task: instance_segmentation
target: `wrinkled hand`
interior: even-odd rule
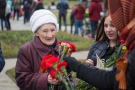
[[[56,84],[60,81],[59,80],[53,79],[52,78],[49,73],[47,80],[48,80],[48,83],[52,84]]]
[[[89,59],[85,61],[86,64],[92,66],[94,66],[94,64],[93,60]]]
[[[76,72],[77,68],[77,67],[80,62],[79,62],[73,57],[65,57],[62,59],[68,63],[67,69],[71,70],[75,72]]]

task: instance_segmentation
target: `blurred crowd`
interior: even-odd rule
[[[24,24],[28,22],[29,22],[30,17],[31,15],[35,10],[44,9],[44,6],[41,0],[0,0],[0,2],[2,5],[0,7],[0,12],[1,26],[1,30],[5,30],[3,29],[6,28],[6,30],[11,30],[10,19],[11,17],[14,21],[15,19],[16,16],[16,20],[19,20],[19,17],[24,16],[23,21]]]
[[[100,0],[77,0],[75,4],[73,6],[69,5],[70,0],[59,0],[56,4],[56,1],[54,0],[52,0],[50,1],[51,5],[55,6],[59,13],[58,14],[59,28],[61,31],[62,20],[65,28],[65,31],[67,31],[67,13],[69,12],[66,10],[70,9],[71,10],[70,17],[69,16],[68,18],[70,18],[70,27],[71,25],[70,33],[75,35],[79,35],[80,32],[81,36],[85,36],[83,35],[86,34],[90,37],[95,38],[95,33],[99,22],[103,14],[102,4],[101,4]],[[10,19],[11,18],[14,20],[19,20],[20,15],[21,16],[25,17],[23,19],[23,23],[25,24],[30,21],[29,20],[31,16],[35,10],[44,9],[44,7],[43,0],[0,0],[1,5],[0,8],[0,12],[1,26],[1,30],[4,30],[5,27],[7,30],[11,30]],[[75,28],[72,27],[74,26]],[[49,7],[48,9],[50,9]]]

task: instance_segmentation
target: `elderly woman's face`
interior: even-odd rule
[[[56,26],[54,24],[50,23],[46,24],[45,24],[40,27],[35,33],[36,36],[40,36],[39,37],[43,44],[50,45],[52,45],[54,43],[56,36],[57,31],[56,30]]]

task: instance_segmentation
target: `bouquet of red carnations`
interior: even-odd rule
[[[66,56],[71,56],[72,53],[76,51],[76,48],[72,43],[68,42],[58,42],[59,47],[59,51],[60,55],[57,57],[50,54],[42,58],[44,59],[41,61],[40,71],[39,71],[40,73],[45,72],[47,72],[50,74],[53,79],[57,79],[61,81],[62,81],[62,84],[63,82],[67,90],[74,90],[74,87],[72,85],[68,76],[68,74],[66,70],[67,62],[63,61],[63,57]],[[51,86],[50,90],[54,90],[54,85],[51,85]],[[49,67],[50,68],[52,69],[48,72]]]

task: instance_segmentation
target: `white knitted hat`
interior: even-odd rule
[[[36,10],[33,14],[30,19],[30,23],[32,30],[33,33],[41,26],[44,24],[50,23],[54,23],[56,25],[56,29],[58,32],[59,28],[59,24],[57,23],[57,19],[55,15],[51,12],[49,10],[43,9],[39,9],[41,10]]]

